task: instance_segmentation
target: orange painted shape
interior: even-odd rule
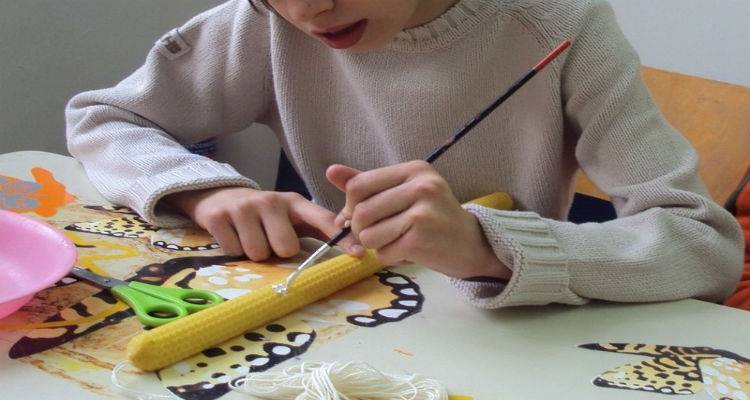
[[[37,192],[35,197],[42,203],[34,211],[41,216],[46,217],[54,216],[59,208],[75,200],[76,197],[66,192],[64,185],[56,180],[51,172],[45,169],[38,167],[34,167],[31,171],[32,175],[37,183],[41,184],[41,188]]]
[[[42,217],[53,217],[60,208],[73,201],[77,198],[66,191],[64,185],[56,180],[51,172],[43,168],[35,167],[31,169],[31,173],[34,178],[34,182],[25,181],[9,176],[0,176],[0,206],[10,211],[21,213],[33,212]]]

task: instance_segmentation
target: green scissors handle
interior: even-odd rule
[[[111,288],[112,292],[120,299],[128,304],[134,311],[139,320],[146,326],[157,327],[168,323],[193,313],[213,306],[224,301],[221,296],[213,292],[203,290],[163,287],[137,282],[130,282],[126,285],[118,285]]]

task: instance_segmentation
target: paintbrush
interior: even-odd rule
[[[479,113],[462,128],[455,133],[450,139],[436,149],[424,159],[426,162],[431,163],[438,159],[441,155],[456,143],[493,111],[510,97],[548,64],[566,49],[570,46],[570,41],[565,40],[547,55],[511,86],[491,104]],[[285,294],[291,284],[301,272],[313,265],[321,257],[325,254],[342,239],[348,235],[351,231],[351,225],[347,225],[306,259],[297,269],[288,276],[285,282],[277,284],[273,286],[274,291],[280,294]]]

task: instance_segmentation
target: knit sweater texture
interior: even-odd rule
[[[270,126],[307,186],[314,201],[334,211],[343,207],[344,197],[323,175],[330,164],[339,163],[365,170],[421,158],[446,139],[565,38],[571,40],[573,46],[433,164],[462,202],[493,192],[507,192],[513,197],[517,211],[499,211],[471,205],[464,207],[476,216],[497,257],[514,272],[506,284],[455,279],[453,283],[472,304],[484,308],[555,303],[583,304],[592,299],[626,302],[661,301],[692,297],[719,302],[731,292],[742,273],[742,234],[732,216],[712,201],[697,174],[698,158],[692,146],[664,120],[641,79],[639,59],[620,31],[609,3],[597,0],[462,0],[432,22],[400,32],[386,47],[363,54],[331,49],[272,13],[253,9],[246,0],[232,0],[197,16],[158,41],[142,67],[114,87],[82,93],[73,98],[66,109],[68,149],[83,164],[91,181],[109,201],[133,208],[149,222],[168,228],[186,223],[159,200],[178,191],[224,186],[259,186],[228,165],[187,151],[185,146],[243,130],[256,121]],[[619,218],[605,223],[574,224],[566,221],[574,189],[574,175],[580,167],[612,200]]]

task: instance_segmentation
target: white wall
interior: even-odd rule
[[[64,106],[70,98],[81,91],[112,86],[142,64],[146,54],[156,40],[164,33],[202,11],[223,3],[219,0],[0,0],[0,153],[31,149],[67,154],[64,133]],[[254,147],[248,145],[247,135],[234,135],[220,146],[219,155],[237,164],[242,172],[252,176],[264,187],[273,188],[278,160],[278,145],[267,129],[255,126],[252,133],[261,136],[261,142]]]
[[[29,149],[42,150],[65,154],[63,108],[68,99],[80,91],[112,85],[140,65],[153,42],[165,32],[201,11],[219,4],[220,0],[0,0],[0,153]],[[641,55],[644,64],[750,87],[750,0],[611,0],[624,31]],[[275,177],[277,152],[266,150],[275,146],[275,141],[268,132],[254,128],[253,133],[259,132],[262,142],[254,147],[249,146],[246,135],[237,135],[221,148],[226,158],[267,187],[271,186]]]
[[[750,87],[750,0],[610,0],[623,30],[641,56],[643,64],[659,68]]]

